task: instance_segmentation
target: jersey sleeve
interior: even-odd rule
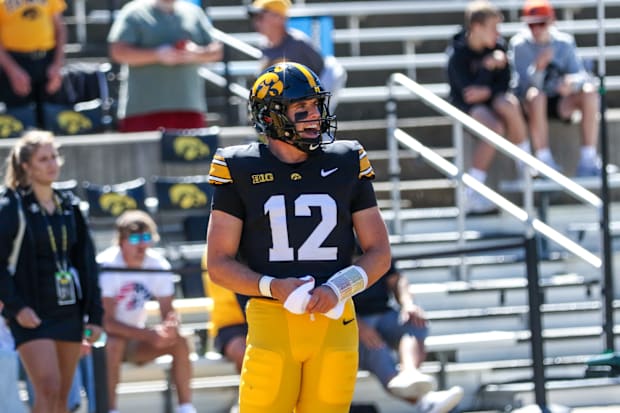
[[[371,182],[375,177],[375,173],[367,153],[363,147],[358,142],[357,149],[359,160],[359,168],[358,177],[359,181],[354,192],[352,202],[352,212],[356,212],[365,209],[373,207],[377,205],[376,196]]]
[[[220,210],[241,219],[245,216],[241,198],[233,182],[232,176],[225,157],[222,153],[221,147],[217,151],[212,161],[208,178],[208,182],[215,187],[212,199],[212,210]]]
[[[367,153],[363,147],[358,144],[359,148],[358,147],[359,161],[359,173],[358,177],[361,179],[374,179],[375,175],[374,169],[371,164]]]

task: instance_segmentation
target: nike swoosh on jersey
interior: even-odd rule
[[[353,318],[351,319],[344,319],[342,320],[342,324],[346,326],[347,325],[354,321],[355,319]]]
[[[321,175],[322,177],[326,177],[332,174],[338,170],[339,169],[337,166],[336,168],[330,169],[329,170],[321,169]]]

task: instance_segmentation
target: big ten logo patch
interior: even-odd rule
[[[82,114],[78,112],[70,110],[64,110],[59,112],[56,118],[56,121],[59,127],[62,132],[70,135],[77,134],[81,132],[85,132],[91,130],[93,127],[91,120]]]
[[[210,147],[197,137],[193,136],[179,136],[174,139],[173,145],[174,151],[177,156],[189,161],[206,158],[210,158],[211,152]]]
[[[274,181],[274,177],[273,173],[263,173],[259,174],[253,174],[251,177],[252,184],[257,184]]]
[[[2,114],[0,117],[0,138],[7,138],[16,136],[23,132],[24,127],[21,121],[10,115]]]
[[[195,184],[191,183],[179,183],[171,186],[169,190],[169,195],[171,203],[183,209],[202,208],[207,206],[208,200],[208,195]]]
[[[112,192],[102,194],[99,198],[99,204],[101,209],[109,213],[114,216],[118,216],[126,210],[133,209],[137,209],[137,201],[129,195],[113,192]]]

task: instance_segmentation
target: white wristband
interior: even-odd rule
[[[342,301],[364,290],[368,283],[368,278],[366,272],[362,267],[356,265],[352,265],[345,268],[332,275],[325,284],[333,290],[337,296],[339,301]]]
[[[271,284],[274,279],[275,278],[267,275],[263,275],[259,280],[259,291],[262,296],[266,297],[273,298],[271,291]]]

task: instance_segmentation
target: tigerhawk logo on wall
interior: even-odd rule
[[[0,138],[8,138],[20,134],[24,129],[23,123],[14,117],[9,115],[4,114],[0,116]]]
[[[210,157],[211,153],[210,147],[203,142],[198,138],[194,136],[179,136],[174,139],[173,146],[175,154],[180,157],[188,161]]]
[[[57,122],[59,126],[62,131],[68,134],[76,134],[87,131],[91,130],[93,126],[91,120],[86,117],[78,112],[73,111],[69,110],[65,110],[60,112],[57,117]]]
[[[129,195],[112,192],[102,194],[99,198],[99,204],[101,209],[108,212],[114,216],[118,216],[126,210],[131,209],[137,209],[137,201]]]
[[[179,183],[170,187],[169,191],[169,195],[171,203],[178,206],[183,209],[199,208],[207,206],[208,199],[207,195],[196,185],[191,183]]]

